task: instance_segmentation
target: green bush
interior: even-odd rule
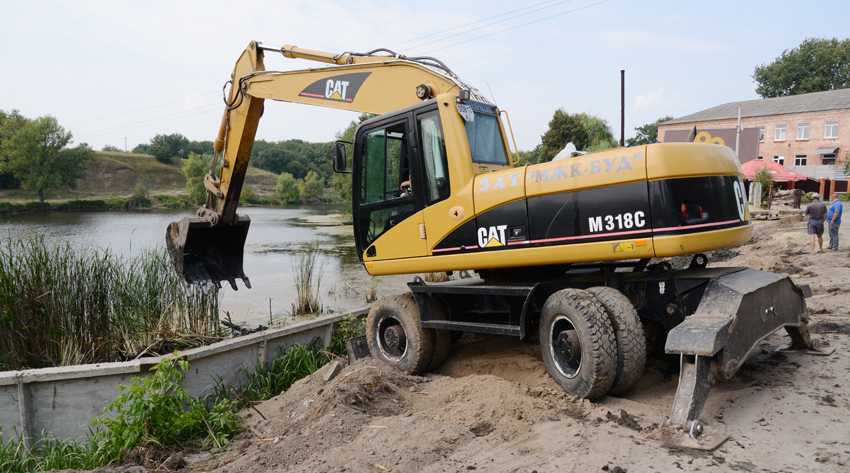
[[[0,202],[0,213],[4,213],[21,212],[26,211],[25,205],[6,202]]]
[[[94,436],[95,442],[102,442],[110,460],[118,460],[124,451],[128,451],[137,446],[154,445],[161,448],[187,448],[208,449],[214,446],[227,444],[229,439],[240,431],[234,403],[228,399],[219,399],[210,410],[202,400],[189,397],[186,390],[179,385],[189,368],[189,363],[181,359],[165,359],[152,368],[154,375],[148,378],[133,378],[130,386],[118,385],[122,393],[92,423],[104,428]]]
[[[50,210],[50,205],[47,203],[38,202],[32,201],[34,202],[28,202],[24,205],[27,211],[46,211]]]
[[[839,200],[843,202],[850,202],[850,192],[846,192],[839,195]]]
[[[160,206],[167,208],[187,208],[191,205],[188,200],[166,195],[155,195],[150,197]]]

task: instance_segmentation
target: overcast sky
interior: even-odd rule
[[[386,47],[407,55],[427,55],[437,57],[509,112],[519,149],[534,149],[556,109],[595,114],[608,121],[618,138],[620,126],[620,69],[626,70],[626,137],[634,136],[634,129],[666,115],[678,117],[727,102],[756,99],[753,70],[810,37],[847,38],[850,1],[717,1],[705,2],[612,0],[448,1],[230,1],[40,1],[0,0],[0,110],[17,109],[29,119],[50,114],[74,134],[74,143],[86,142],[99,151],[106,144],[131,148],[159,134],[181,133],[191,140],[214,140],[222,113],[221,89],[239,55],[251,39],[273,48],[289,44],[336,53]],[[331,141],[357,114],[297,104],[268,103],[256,138],[276,141],[296,138],[311,141]],[[267,54],[265,64],[269,70],[294,70],[318,64]]]

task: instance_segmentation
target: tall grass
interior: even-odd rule
[[[11,473],[24,473],[68,469],[92,470],[98,467],[110,463],[110,458],[103,442],[96,442],[90,439],[84,442],[73,440],[62,442],[43,431],[35,443],[38,447],[33,451],[28,450],[24,438],[10,438],[4,441],[0,428],[0,471]]]
[[[322,309],[319,293],[323,270],[320,260],[321,252],[319,246],[320,242],[316,240],[307,244],[302,253],[297,256],[293,269],[293,276],[296,287],[296,301],[292,306],[292,315],[301,314],[321,313]]]
[[[25,232],[20,234],[8,234],[0,247],[0,369],[23,369],[121,360],[140,352],[162,338],[165,332],[198,334],[218,332],[218,294],[214,290],[208,295],[198,290],[189,298],[164,249],[148,250],[133,258],[120,258],[107,249],[73,250],[67,242],[48,244],[39,233]]]

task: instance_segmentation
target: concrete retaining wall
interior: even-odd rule
[[[58,439],[84,439],[88,433],[93,419],[120,394],[115,386],[131,384],[132,378],[150,376],[150,368],[162,360],[158,357],[145,357],[134,361],[18,371],[0,372],[0,425],[4,439],[24,437],[29,438],[39,435],[42,431],[51,433]],[[186,373],[182,385],[193,398],[207,394],[215,383],[214,375],[236,386],[245,379],[240,370],[255,370],[258,361],[275,359],[280,351],[297,344],[308,344],[318,337],[325,347],[329,345],[334,325],[348,314],[329,315],[291,324],[185,351],[180,353],[190,364],[190,371]],[[368,307],[351,313],[360,317],[368,313]]]

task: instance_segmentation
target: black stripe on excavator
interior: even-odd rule
[[[685,234],[716,230],[749,224],[744,219],[745,202],[735,191],[735,181],[739,192],[743,187],[739,177],[733,176],[714,176],[695,178],[640,182],[539,196],[508,203],[490,210],[463,225],[447,236],[432,250],[434,255],[460,253],[516,247],[533,247],[604,241],[647,238],[657,235]],[[682,207],[684,202],[687,212],[683,214]]]

